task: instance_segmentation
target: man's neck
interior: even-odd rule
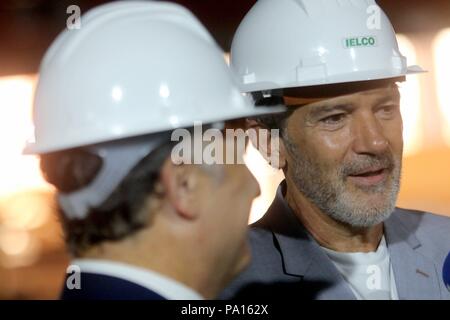
[[[371,252],[376,251],[383,236],[383,225],[382,223],[372,227],[364,228],[357,228],[335,220],[323,212],[309,201],[297,188],[291,185],[290,187],[288,186],[285,198],[288,204],[293,210],[297,217],[308,231],[321,246],[339,252]]]
[[[164,246],[160,244],[171,243],[165,240],[164,235],[160,233],[159,238],[154,239],[156,232],[148,233],[144,230],[137,233],[134,237],[117,242],[108,242],[92,248],[83,254],[80,258],[108,260],[123,263],[153,271],[179,282],[191,288],[207,299],[215,298],[221,288],[210,280],[206,271],[211,271],[203,265],[199,259],[193,259],[192,254],[192,250],[177,250],[183,246],[181,240],[179,245],[174,245],[175,239],[169,239],[172,241],[170,246]]]

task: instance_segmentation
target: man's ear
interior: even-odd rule
[[[260,153],[264,158],[273,168],[278,169],[283,169],[286,165],[286,156],[284,143],[280,136],[280,132],[274,135],[273,132],[256,120],[252,119],[246,119],[246,128],[249,138],[253,145]]]
[[[164,164],[160,175],[162,184],[165,186],[166,193],[168,200],[178,215],[185,219],[191,220],[196,219],[199,213],[196,206],[198,198],[196,195],[198,191],[198,186],[200,182],[200,177],[195,166],[182,164],[178,165],[172,163],[172,162],[169,158]]]

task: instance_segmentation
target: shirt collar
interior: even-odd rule
[[[90,259],[74,259],[71,264],[79,267],[81,272],[99,274],[115,277],[135,283],[155,292],[170,300],[203,300],[204,298],[197,292],[183,284],[175,280],[154,271],[135,266],[128,264],[116,262],[108,260]]]
[[[325,251],[332,261],[344,265],[375,265],[380,264],[388,258],[389,254],[384,236],[383,236],[378,246],[376,251],[370,252],[340,252],[321,246],[321,248]]]

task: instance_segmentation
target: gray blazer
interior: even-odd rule
[[[352,291],[334,265],[318,244],[306,231],[284,200],[280,184],[275,200],[263,218],[251,226],[250,239],[252,254],[252,264],[220,295],[221,299],[259,299],[295,298],[318,299],[356,299]],[[442,277],[443,262],[450,250],[450,218],[421,212],[397,208],[384,224],[385,236],[390,254],[398,293],[400,299],[450,299],[450,294],[445,287]]]

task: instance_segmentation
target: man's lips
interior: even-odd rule
[[[390,171],[386,168],[373,168],[369,169],[366,169],[357,173],[348,175],[348,178],[354,183],[358,185],[365,186],[371,186],[376,185],[385,180],[389,172]]]

